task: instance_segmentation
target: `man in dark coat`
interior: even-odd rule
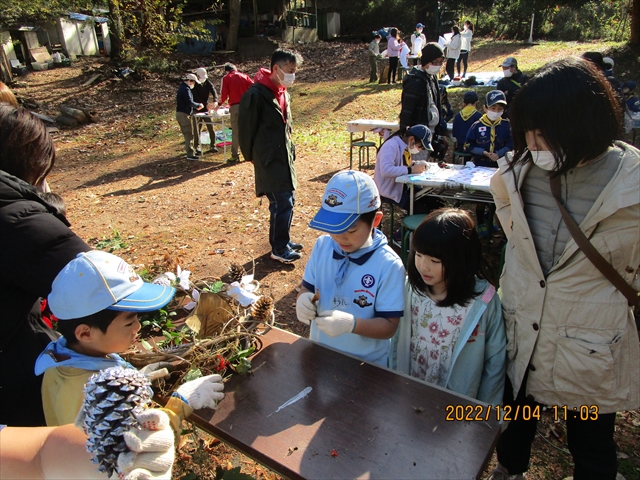
[[[212,110],[216,110],[218,106],[218,95],[213,84],[208,78],[208,74],[206,69],[201,67],[195,70],[195,74],[198,79],[192,90],[193,98],[194,102],[204,104],[204,108],[198,113],[206,113],[209,109],[209,96],[213,98]],[[192,116],[194,135],[194,144],[196,148],[196,154],[200,155],[202,152],[200,141],[200,131],[195,116]],[[211,140],[210,151],[214,153],[219,152],[215,145],[216,137],[212,122],[206,122],[205,124],[208,130]]]
[[[496,89],[504,92],[507,100],[507,104],[504,113],[504,118],[508,118],[508,110],[515,96],[524,83],[528,80],[528,76],[524,75],[518,68],[517,60],[513,57],[508,57],[501,65],[503,72],[503,78],[498,81]]]
[[[239,145],[245,159],[253,162],[254,166],[256,192],[257,196],[266,195],[270,203],[270,223],[269,240],[271,247],[271,258],[286,263],[290,263],[301,258],[300,250],[302,245],[292,242],[290,236],[290,230],[295,200],[294,192],[297,186],[297,180],[295,166],[295,149],[291,138],[292,120],[289,94],[286,89],[293,84],[296,69],[302,59],[289,50],[276,50],[272,56],[270,69],[263,68],[256,74],[254,83],[241,98],[239,112]]]

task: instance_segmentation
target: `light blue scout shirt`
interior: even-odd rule
[[[390,318],[403,316],[404,300],[403,288],[405,272],[401,259],[387,244],[387,239],[378,229],[374,229],[373,244],[346,255],[329,235],[320,236],[315,244],[304,273],[302,285],[312,292],[320,290],[320,298],[317,303],[318,312],[329,310],[338,310],[350,313],[361,319],[370,319],[376,317]],[[368,338],[352,333],[331,337],[320,331],[312,321],[310,335],[310,339],[375,364],[387,367],[390,340]]]

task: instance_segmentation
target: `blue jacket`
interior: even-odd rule
[[[463,152],[466,140],[467,134],[471,126],[482,117],[482,113],[476,110],[470,116],[466,118],[462,116],[463,111],[459,112],[455,117],[453,122],[452,133],[453,136],[456,140],[456,151]]]
[[[118,366],[125,368],[135,368],[115,353],[107,355],[103,357],[95,357],[82,354],[68,348],[66,340],[63,336],[56,341],[51,342],[40,355],[36,361],[35,368],[35,375],[41,375],[48,369],[54,367],[71,367],[91,371],[99,371],[108,368]]]
[[[494,287],[484,280],[476,279],[476,291],[483,292],[476,297],[464,321],[463,327],[455,344],[446,388],[455,392],[492,405],[502,404],[506,366],[506,336],[500,301]],[[389,368],[409,376],[410,368],[411,317],[411,299],[412,289],[407,281],[405,287],[405,312],[395,335],[392,339],[389,358]]]
[[[176,101],[177,103],[176,112],[186,113],[187,115],[191,115],[193,110],[198,108],[200,104],[195,102],[192,95],[191,88],[184,82],[182,82],[178,89]]]
[[[485,114],[469,128],[465,142],[465,152],[472,154],[472,161],[477,166],[481,166],[497,168],[497,162],[492,161],[482,154],[486,151],[496,153],[500,159],[505,153],[513,149],[513,143],[509,119],[500,118],[497,122],[492,123]]]

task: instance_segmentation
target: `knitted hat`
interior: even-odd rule
[[[444,58],[444,52],[441,46],[437,43],[431,42],[424,47],[421,52],[421,65],[425,65],[439,58]]]

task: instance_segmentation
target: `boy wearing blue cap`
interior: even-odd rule
[[[476,109],[478,100],[478,97],[475,91],[471,90],[465,92],[463,99],[464,105],[463,109],[455,116],[452,129],[452,134],[456,141],[456,151],[461,152],[464,150],[467,134],[471,126],[482,117],[482,114]]]
[[[484,107],[484,115],[469,128],[465,142],[465,151],[472,154],[472,160],[475,165],[497,168],[497,160],[505,155],[505,153],[513,149],[513,143],[509,119],[502,118],[507,101],[504,93],[498,89],[486,93]]]
[[[328,233],[317,240],[304,272],[300,294],[297,299],[296,310],[298,320],[311,326],[310,339],[366,361],[386,367],[391,337],[395,334],[404,307],[403,292],[405,273],[400,257],[388,246],[386,237],[376,228],[381,221],[380,198],[375,183],[367,174],[350,170],[337,173],[328,183],[324,193],[321,208],[309,224],[312,228]]]
[[[53,282],[48,304],[52,312],[58,319],[58,330],[63,336],[50,343],[37,359],[35,367],[35,375],[44,374],[41,391],[46,422],[48,426],[56,426],[74,422],[83,402],[83,387],[91,375],[98,371],[111,367],[134,368],[116,353],[127,350],[134,341],[140,328],[137,314],[157,310],[165,306],[174,296],[175,288],[144,282],[125,261],[109,253],[94,250],[85,253],[81,253],[64,267]],[[190,407],[199,408],[202,400],[210,406],[223,397],[219,374],[194,380],[179,387],[177,398],[167,406],[180,415],[186,416],[192,412]],[[182,405],[178,398],[187,404]]]

